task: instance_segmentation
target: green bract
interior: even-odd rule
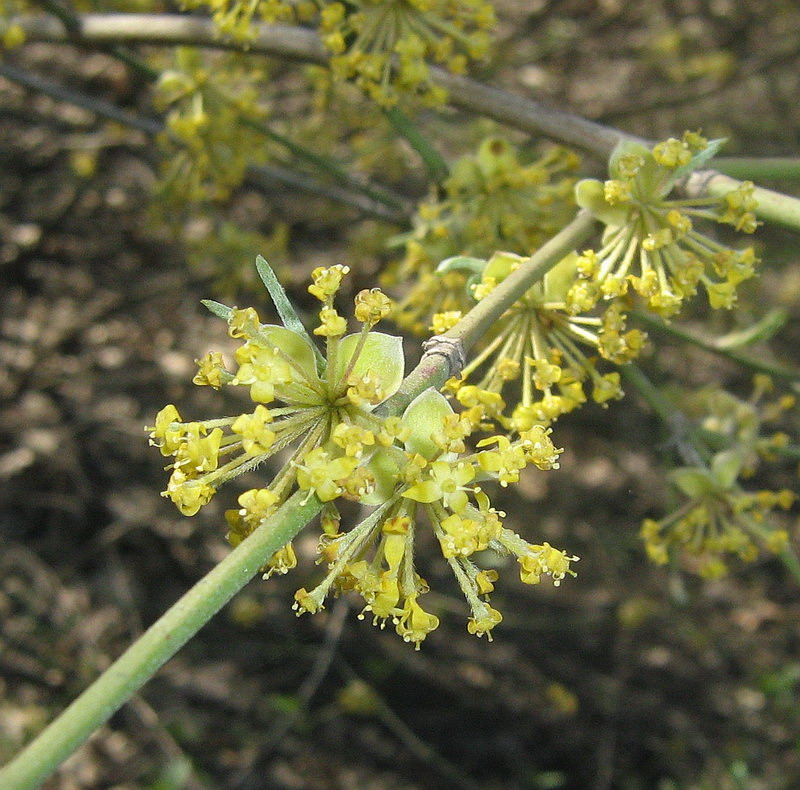
[[[349,372],[348,379],[357,378],[368,374],[376,376],[380,381],[382,390],[387,398],[396,392],[402,382],[404,373],[404,358],[401,337],[371,331],[364,339],[358,356]],[[362,340],[362,334],[353,334],[341,339],[337,359],[336,380],[340,379],[348,368],[355,352]]]
[[[674,470],[670,476],[673,483],[687,496],[693,499],[699,499],[709,495],[730,490],[734,485],[743,465],[743,454],[738,448],[717,453],[713,458],[709,469],[697,467],[687,467]]]
[[[445,417],[454,412],[446,398],[440,392],[430,387],[414,399],[405,410],[403,417],[403,423],[412,432],[405,442],[406,450],[413,453],[418,453],[428,460],[436,456],[441,452],[441,448],[432,438],[435,433],[440,431]]]

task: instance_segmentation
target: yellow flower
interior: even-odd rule
[[[231,432],[241,435],[243,450],[249,455],[256,455],[268,452],[276,439],[277,434],[267,427],[273,418],[269,410],[259,403],[252,414],[242,414],[231,425]]]
[[[320,325],[313,330],[314,334],[327,337],[340,337],[345,334],[347,327],[347,322],[345,318],[339,315],[335,308],[331,307],[323,307],[319,314]]]
[[[436,616],[424,611],[417,602],[418,594],[407,596],[401,611],[395,618],[395,627],[398,634],[407,642],[415,643],[415,649],[419,650],[422,641],[439,626],[439,620]]]
[[[340,287],[344,276],[350,272],[349,266],[337,265],[329,267],[319,267],[313,270],[312,275],[313,284],[308,287],[309,292],[322,302],[329,305]]]
[[[178,410],[174,405],[170,404],[159,411],[156,416],[155,425],[150,434],[150,444],[159,447],[163,456],[170,456],[174,454],[180,445],[183,437],[184,430]]]
[[[488,640],[492,641],[491,630],[502,621],[502,614],[498,611],[485,604],[484,603],[479,612],[468,621],[467,628],[468,632],[479,637],[486,635]]]
[[[225,380],[226,373],[224,369],[224,364],[221,352],[212,352],[208,353],[200,359],[195,361],[198,366],[198,371],[192,380],[194,384],[201,386],[206,385],[218,389],[221,387]]]
[[[308,453],[297,466],[297,482],[300,489],[315,493],[322,502],[333,500],[344,492],[344,481],[355,470],[359,463],[358,459],[348,456],[331,457],[329,453],[322,447],[318,447]]]
[[[430,503],[441,500],[445,506],[457,513],[462,511],[468,502],[468,497],[464,486],[475,478],[475,469],[471,464],[463,462],[452,463],[442,460],[432,462],[429,467],[429,474],[427,478],[405,490],[403,496],[422,503]]]
[[[168,497],[178,508],[183,515],[194,516],[204,505],[208,503],[216,492],[212,486],[200,479],[192,479],[176,467],[171,476],[166,491],[162,492],[162,496]]]
[[[389,315],[392,308],[392,301],[386,296],[377,287],[370,290],[363,290],[358,293],[355,298],[355,316],[358,321],[366,325],[370,328]]]

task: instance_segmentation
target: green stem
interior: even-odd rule
[[[641,311],[631,311],[629,314],[648,327],[673,337],[729,359],[750,369],[778,378],[794,381],[800,380],[800,370],[789,368],[784,366],[748,356],[727,348],[721,348],[712,341],[705,340],[673,324],[668,324],[661,319]]]
[[[733,178],[755,180],[800,180],[800,157],[715,157],[713,161],[714,167],[717,171]]]
[[[636,364],[630,363],[619,367],[621,374],[626,381],[631,384],[673,434],[675,438],[676,448],[683,462],[690,466],[706,466],[711,459],[711,453],[702,439],[701,435],[682,411],[674,406],[650,380]]]
[[[57,718],[8,764],[0,770],[0,787],[4,790],[26,790],[36,787],[99,726],[106,721],[236,593],[249,581],[273,554],[291,540],[323,506],[315,496],[308,498],[307,492],[297,492],[273,515],[265,520],[254,532],[194,586],[157,621]]]
[[[484,335],[505,311],[526,293],[531,286],[542,279],[546,273],[571,252],[579,248],[595,230],[596,220],[588,212],[581,210],[576,217],[557,234],[540,247],[528,260],[506,278],[460,320],[458,324],[442,336],[460,340],[467,349]]]
[[[780,225],[796,232],[800,232],[800,199],[761,187],[755,187],[753,195],[758,204],[755,213],[759,219]],[[712,170],[695,171],[687,180],[685,188],[690,195],[704,194],[715,197],[721,197],[740,186],[741,182],[735,179]]]
[[[284,147],[297,158],[310,162],[320,170],[332,176],[338,181],[349,188],[363,193],[373,200],[384,204],[394,209],[410,214],[410,208],[407,202],[398,195],[393,195],[383,189],[378,189],[365,182],[360,181],[354,178],[342,167],[329,157],[317,154],[303,146],[276,132],[265,124],[240,113],[239,118],[241,124],[256,131]]]
[[[434,183],[441,183],[450,173],[446,162],[419,130],[415,124],[397,107],[385,108],[384,113],[397,133],[403,137],[420,156],[428,170],[430,176]]]
[[[568,254],[578,248],[594,232],[595,220],[588,212],[581,211],[564,229],[547,242],[522,265],[504,280],[462,318],[455,327],[442,335],[432,339],[433,349],[426,351],[416,368],[408,375],[395,395],[379,407],[375,413],[381,415],[401,413],[413,398],[428,387],[440,388],[453,375],[457,375],[461,370],[452,370],[449,358],[441,347],[450,342],[461,346],[465,353],[479,340],[510,306],[524,295],[527,290]]]

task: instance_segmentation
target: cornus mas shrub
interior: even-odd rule
[[[274,316],[209,300],[203,304],[226,324],[236,347],[230,354],[212,350],[198,360],[194,384],[218,391],[219,416],[190,417],[181,403],[165,405],[146,430],[167,464],[164,496],[186,517],[194,516],[245,473],[250,486],[223,515],[230,554],[152,627],[56,721],[0,772],[0,788],[36,787],[249,580],[294,573],[299,583],[291,605],[298,615],[318,613],[340,595],[358,599],[358,615],[420,650],[446,616],[428,597],[430,568],[445,565],[465,600],[466,630],[489,641],[502,634],[503,614],[491,604],[501,569],[513,568],[524,585],[573,583],[578,556],[537,536],[535,522],[519,535],[492,499],[530,474],[559,477],[560,424],[579,409],[612,409],[633,388],[669,427],[683,423],[668,481],[675,491],[675,508],[641,523],[642,554],[655,563],[713,579],[762,557],[777,557],[800,583],[792,520],[794,490],[760,484],[764,467],[800,456],[792,433],[797,370],[742,354],[739,349],[776,331],[771,320],[757,321],[744,337],[715,343],[680,329],[677,322],[691,310],[735,315],[742,287],[759,273],[765,253],[739,240],[770,220],[800,229],[798,201],[712,170],[722,143],[693,130],[655,144],[539,107],[458,76],[475,60],[486,59],[496,13],[490,3],[379,0],[364,2],[192,2],[181,16],[81,16],[59,8],[66,31],[43,22],[24,3],[3,7],[5,46],[20,46],[27,38],[102,43],[152,85],[161,121],[138,125],[152,135],[164,158],[155,194],[180,219],[216,216],[246,180],[271,175],[394,224],[380,239],[387,264],[348,306],[341,293],[359,272],[357,260],[314,268],[300,298],[316,300],[311,320],[302,318],[270,265],[259,255],[255,266],[276,310]],[[666,335],[720,352],[757,372],[749,399],[718,387],[670,396],[649,381],[637,362]],[[495,131],[464,144],[471,151],[448,164],[414,121],[448,102],[531,131],[545,131],[562,144],[532,156]],[[428,196],[416,200],[371,183],[341,165],[342,138],[387,168],[400,142],[422,159],[431,181]],[[270,127],[271,66],[251,63],[264,53],[312,62],[296,111],[295,138]],[[316,531],[317,569],[298,568],[295,539],[305,529]],[[288,172],[266,142],[333,181],[317,184]],[[607,161],[608,178],[581,178],[576,144]],[[420,364],[407,371],[403,340],[391,327],[425,337]],[[140,41],[194,46],[143,56],[127,47]],[[229,389],[247,392],[247,410],[229,414]],[[224,221],[232,246],[259,238]],[[286,269],[285,285],[296,293],[299,278]],[[338,107],[349,126],[326,123]],[[107,105],[95,102],[92,110],[120,119]],[[383,140],[376,117],[392,132]]]

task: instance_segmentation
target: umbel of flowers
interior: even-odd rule
[[[678,181],[712,158],[722,141],[708,141],[697,133],[685,132],[681,140],[673,138],[657,144],[650,150],[638,143],[627,141],[620,144],[612,155],[609,170],[611,178],[603,182],[587,178],[576,185],[577,203],[606,225],[601,249],[585,251],[579,260],[579,271],[585,282],[575,287],[587,306],[600,298],[614,298],[625,294],[629,288],[645,299],[649,308],[665,317],[676,313],[684,300],[703,287],[713,308],[731,308],[735,302],[737,285],[753,276],[757,260],[752,248],[734,250],[695,229],[695,221],[704,220],[727,224],[750,234],[757,226],[752,182],[744,182],[722,198],[669,198]]]
[[[404,244],[404,257],[394,265],[384,277],[386,285],[410,286],[391,317],[400,327],[419,334],[428,334],[432,314],[468,308],[475,303],[465,285],[467,277],[457,269],[437,270],[440,261],[456,256],[488,257],[498,249],[526,255],[550,238],[566,224],[574,213],[574,179],[571,174],[579,163],[578,156],[564,148],[552,147],[534,161],[525,164],[514,146],[503,138],[495,135],[483,140],[476,151],[457,160],[444,184],[444,196],[429,199],[419,204],[412,232],[396,237],[395,242]]]
[[[715,451],[709,464],[679,467],[670,474],[671,481],[684,500],[674,511],[660,520],[646,519],[639,530],[649,557],[660,565],[677,558],[688,568],[707,578],[717,578],[727,573],[730,556],[749,562],[756,560],[761,549],[773,554],[781,553],[789,544],[788,532],[769,517],[774,511],[790,509],[798,497],[789,489],[746,491],[740,482],[752,477],[763,460],[774,461],[788,442],[788,435],[782,432],[762,433],[764,423],[774,422],[796,406],[794,395],[783,395],[771,400],[764,397],[773,390],[772,381],[766,375],[756,375],[752,396],[746,401],[718,388],[710,388],[691,394],[688,405],[691,412],[699,410],[698,420],[702,435]]]
[[[672,554],[680,553],[689,567],[706,578],[718,578],[726,574],[728,569],[726,555],[733,555],[746,562],[755,561],[761,548],[777,555],[789,545],[788,531],[770,525],[767,517],[774,509],[789,510],[797,496],[790,490],[746,492],[739,487],[737,480],[743,465],[743,453],[737,450],[727,450],[716,454],[709,467],[685,467],[674,470],[671,476],[672,482],[687,499],[677,510],[660,520],[646,519],[639,530],[649,557],[658,564],[665,564]]]
[[[453,73],[464,73],[469,59],[484,58],[488,51],[489,32],[495,24],[494,7],[485,0],[461,0],[455,3],[444,0],[351,0],[347,2],[330,2],[322,4],[320,15],[320,32],[323,43],[332,54],[330,65],[332,74],[339,79],[352,80],[374,100],[385,107],[396,104],[400,94],[417,95],[430,104],[441,104],[446,98],[446,91],[432,82],[427,60],[437,61]]]
[[[445,0],[351,0],[344,2],[325,0],[183,0],[181,5],[190,9],[209,9],[220,34],[247,44],[257,36],[257,23],[292,22],[309,23],[317,26],[323,44],[331,54],[330,70],[336,79],[353,81],[383,107],[394,105],[402,94],[419,96],[429,104],[442,103],[446,97],[444,90],[432,82],[428,61],[437,62],[454,73],[463,73],[470,59],[486,57],[495,20],[493,5],[485,0],[460,0],[456,3]]]
[[[616,300],[599,315],[581,315],[582,305],[571,300],[577,276],[578,256],[573,253],[559,263],[525,293],[496,323],[478,351],[459,376],[448,381],[447,390],[454,394],[476,426],[490,428],[497,421],[507,430],[526,431],[534,425],[549,425],[560,416],[581,406],[587,399],[586,384],[594,401],[603,404],[622,396],[619,373],[614,371],[603,373],[598,370],[599,360],[623,365],[637,356],[645,341],[645,335],[640,330],[626,330],[626,317]],[[467,258],[463,265],[478,264],[479,278],[473,286],[474,298],[480,301],[527,259],[504,251],[496,254],[487,262]],[[447,332],[461,317],[460,310],[434,315],[433,328],[436,333]]]
[[[323,503],[319,561],[329,567],[323,581],[309,592],[302,588],[294,597],[297,613],[319,611],[328,595],[356,590],[377,625],[391,621],[399,635],[418,646],[438,624],[436,616],[423,610],[418,599],[429,587],[419,573],[415,551],[431,542],[420,538],[421,531],[431,532],[470,605],[469,632],[487,636],[503,617],[487,603],[498,573],[479,567],[478,554],[488,549],[517,558],[522,581],[533,584],[550,575],[556,585],[569,573],[573,558],[546,543],[533,545],[503,526],[504,514],[494,509],[480,483],[496,479],[503,486],[516,482],[522,469],[531,464],[541,469],[557,468],[559,452],[545,427],[533,426],[513,441],[501,435],[484,440],[470,453],[465,441],[472,428],[471,420],[455,413],[442,395],[430,388],[416,397],[401,415],[379,416],[374,410],[399,389],[404,368],[401,339],[373,331],[376,324],[390,312],[390,301],[377,289],[359,292],[355,301],[355,316],[361,331],[347,335],[347,321],[337,310],[333,301],[348,267],[316,268],[309,291],[322,303],[314,334],[325,338],[324,356],[295,317],[284,326],[262,324],[255,311],[208,303],[212,311],[227,319],[230,335],[242,342],[233,355],[237,366],[228,371],[220,352],[211,352],[199,361],[194,383],[215,387],[246,387],[255,406],[251,412],[197,422],[185,422],[172,404],[158,414],[150,436],[163,455],[171,458],[169,483],[163,493],[186,515],[192,515],[209,502],[221,485],[243,472],[255,469],[276,453],[289,450],[288,459],[263,487],[248,490],[239,497],[239,508],[227,512],[228,539],[234,546],[244,540],[298,488]],[[359,524],[343,532],[336,502],[341,497],[376,509]],[[290,542],[268,560],[263,573],[285,573],[297,564]]]

